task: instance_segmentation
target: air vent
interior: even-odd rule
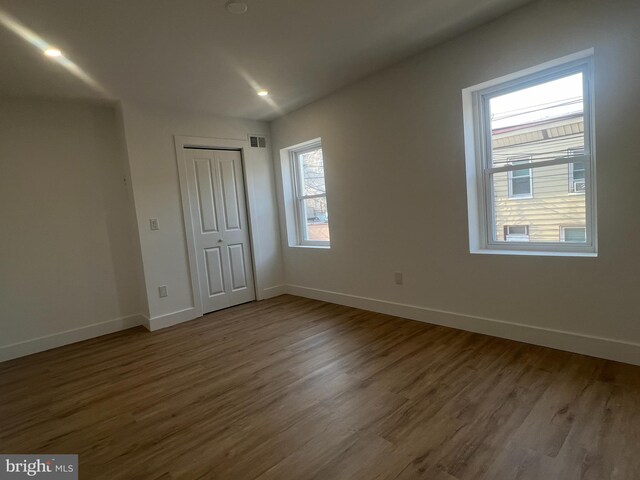
[[[254,148],[266,148],[266,138],[262,136],[254,135],[249,135],[250,146]]]

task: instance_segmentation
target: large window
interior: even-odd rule
[[[305,245],[328,246],[330,241],[326,192],[324,171],[323,152],[320,142],[315,142],[290,151],[294,186],[296,226],[298,244]]]
[[[472,253],[524,253],[593,255],[596,251],[595,190],[595,164],[592,143],[592,76],[591,55],[583,54],[570,59],[549,64],[467,89],[463,93],[465,112],[465,136],[467,151],[470,245]],[[565,230],[565,225],[584,225],[581,236],[572,230]],[[558,231],[569,233],[558,238]]]

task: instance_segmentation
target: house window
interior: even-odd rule
[[[510,226],[504,226],[504,240],[508,242],[529,242],[529,225],[524,225],[518,226],[512,225]]]
[[[295,202],[295,219],[297,244],[311,246],[329,246],[330,240],[324,168],[323,153],[320,141],[315,141],[293,149],[289,150],[293,185],[293,193]]]
[[[584,194],[586,185],[586,175],[584,162],[573,162],[568,164],[569,172],[569,193],[576,194]],[[568,157],[584,156],[584,149],[576,150],[568,149]]]
[[[588,51],[463,90],[470,242],[471,253],[499,253],[594,256],[596,252],[595,161],[592,140],[592,52]],[[584,225],[584,239],[580,241],[559,239],[558,232],[566,224]]]
[[[563,242],[578,243],[582,243],[586,242],[586,227],[561,227],[560,231],[561,235],[560,240]]]
[[[508,172],[509,192],[509,198],[513,199],[524,198],[532,198],[533,187],[532,174],[532,168],[524,168],[522,169],[514,170]],[[532,158],[528,157],[527,158],[518,160],[514,159],[509,162],[510,165],[518,165],[529,164]]]

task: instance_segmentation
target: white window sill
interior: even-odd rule
[[[476,250],[470,250],[470,254],[497,255],[507,255],[530,256],[539,256],[562,257],[589,257],[594,258],[598,256],[597,252],[582,252],[560,251],[536,250],[524,250],[490,249],[478,249]]]
[[[289,248],[311,249],[315,249],[328,250],[331,248],[330,245],[289,245]]]

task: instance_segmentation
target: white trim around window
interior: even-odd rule
[[[560,256],[597,256],[596,182],[595,177],[595,150],[593,130],[593,50],[591,49],[465,89],[462,93],[463,101],[469,230],[470,253]],[[586,243],[571,243],[559,241],[538,242],[534,241],[508,242],[496,239],[493,181],[494,175],[523,169],[517,162],[494,163],[492,154],[493,144],[489,103],[491,99],[573,75],[582,72],[584,139],[584,152],[580,155],[559,154],[555,157],[537,159],[531,163],[531,176],[535,177],[535,170],[558,165],[570,165],[578,161],[585,163],[585,203]],[[508,173],[510,184],[512,174]]]
[[[289,247],[330,248],[327,200],[324,177],[324,163],[321,140],[320,138],[292,146],[281,150],[281,165],[283,177],[283,188],[285,208],[287,236]],[[319,165],[310,169],[315,171],[315,177],[306,177],[304,161],[304,156],[319,151],[321,156]],[[315,230],[314,234],[321,238],[325,236],[327,240],[309,238],[311,229]]]

